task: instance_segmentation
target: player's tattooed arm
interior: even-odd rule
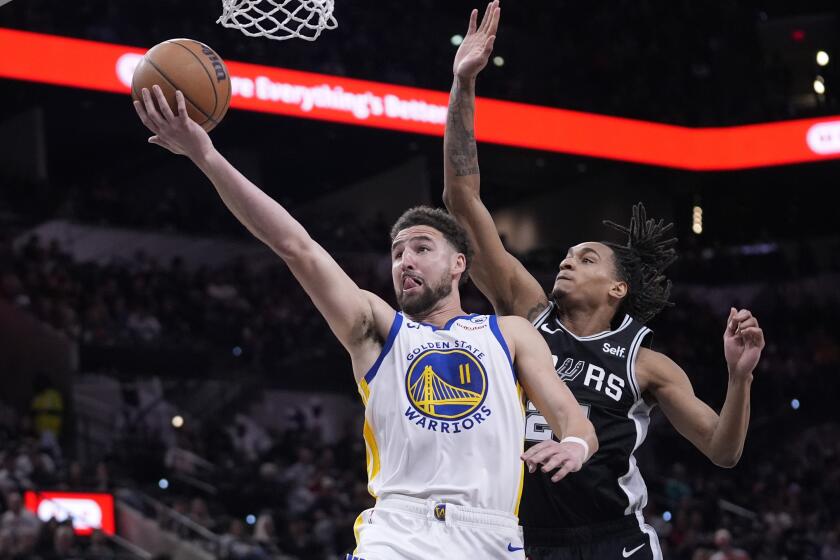
[[[451,90],[446,129],[445,144],[445,156],[450,167],[455,176],[460,177],[479,174],[479,169],[475,136],[474,131],[474,112],[475,82],[474,78],[462,80],[456,76]]]
[[[456,54],[453,66],[454,81],[451,91],[444,142],[444,188],[443,199],[449,211],[467,231],[476,252],[471,265],[471,277],[499,314],[528,317],[536,302],[545,300],[545,294],[539,284],[513,255],[509,253],[502,243],[492,217],[480,198],[480,177],[475,132],[475,78],[487,64],[494,43],[500,16],[500,9],[497,0],[488,4],[480,25],[476,9],[471,13],[467,34]]]
[[[494,43],[500,15],[500,9],[496,0],[488,4],[480,24],[477,23],[477,9],[471,12],[468,30],[455,56],[453,67],[454,80],[450,95],[444,146],[446,171],[457,177],[478,176],[479,170],[474,125],[475,101],[475,82],[478,75],[488,62]]]

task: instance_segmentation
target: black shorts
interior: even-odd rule
[[[649,526],[642,523],[633,515],[616,521],[582,527],[558,529],[548,529],[524,528],[526,556],[530,560],[662,560],[662,554],[655,531]]]

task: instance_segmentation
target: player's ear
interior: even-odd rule
[[[466,269],[466,257],[463,253],[455,252],[453,260],[452,270],[452,274],[459,273],[463,274]]]
[[[611,297],[617,300],[620,300],[627,296],[628,290],[628,285],[626,282],[618,280],[611,283],[608,293]]]

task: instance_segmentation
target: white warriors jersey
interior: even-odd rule
[[[519,385],[509,352],[494,315],[472,315],[453,318],[442,328],[412,321],[398,311],[379,358],[358,386],[366,408],[364,430],[370,493],[377,498],[389,495],[402,495],[518,514],[524,471],[520,456],[524,448],[524,410]]]

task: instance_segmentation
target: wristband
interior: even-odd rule
[[[584,439],[577,437],[569,436],[562,439],[559,443],[574,443],[578,444],[582,446],[584,450],[584,458],[582,463],[585,463],[589,458],[589,447],[587,443]]]

